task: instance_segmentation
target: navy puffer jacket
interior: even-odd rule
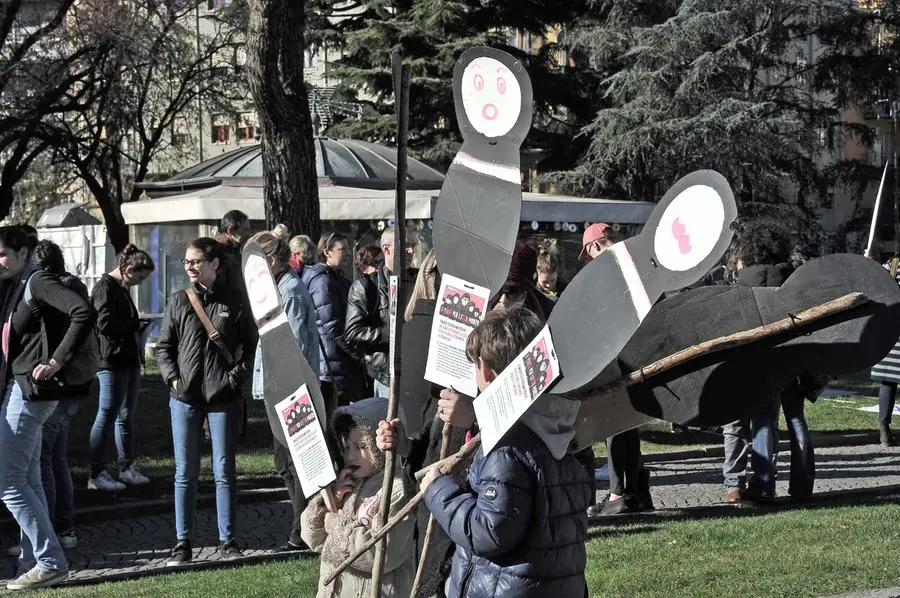
[[[426,491],[426,502],[437,521],[455,543],[456,549],[451,575],[450,598],[545,598],[582,597],[585,591],[586,539],[588,524],[586,510],[592,499],[592,483],[586,470],[570,453],[556,460],[545,444],[530,428],[520,422],[513,426],[500,443],[486,456],[479,450],[469,470],[468,480],[471,489],[461,488],[451,476],[439,477]]]
[[[301,277],[311,296],[317,315],[318,331],[323,350],[320,356],[320,379],[334,382],[344,393],[347,401],[356,401],[365,398],[365,373],[361,358],[352,354],[348,348],[344,339],[346,314],[348,303],[348,294],[351,284],[340,270],[320,264],[309,264],[304,267]]]

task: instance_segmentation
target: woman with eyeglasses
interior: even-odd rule
[[[101,277],[92,290],[91,301],[98,315],[97,324],[100,354],[100,369],[97,375],[100,385],[98,410],[90,435],[91,471],[87,486],[90,490],[122,491],[127,484],[134,485],[149,483],[149,479],[134,467],[133,422],[138,393],[141,360],[139,342],[141,324],[138,313],[130,294],[130,289],[141,284],[156,268],[149,254],[130,243],[118,256],[116,268]],[[118,461],[118,482],[107,471],[107,446],[114,427]]]
[[[197,485],[199,476],[203,441],[203,422],[207,419],[212,447],[212,466],[216,484],[216,507],[220,545],[218,549],[219,558],[228,559],[243,556],[236,543],[236,507],[237,491],[235,462],[241,418],[241,383],[251,372],[258,332],[251,315],[245,311],[243,298],[232,292],[221,270],[225,258],[224,247],[213,239],[200,237],[189,244],[182,262],[192,286],[170,295],[162,324],[157,350],[160,373],[170,390],[170,406],[175,462],[175,510],[177,542],[167,562],[170,567],[191,562]],[[204,319],[219,335],[210,337]]]
[[[321,263],[304,265],[302,279],[310,293],[317,312],[317,323],[322,352],[320,363],[320,380],[334,386],[339,396],[339,404],[344,405],[367,397],[365,372],[360,358],[349,349],[344,341],[345,323],[349,291],[351,284],[342,270],[349,257],[349,243],[346,236],[335,231],[322,236],[318,244],[317,253]],[[326,387],[322,393],[328,394]]]

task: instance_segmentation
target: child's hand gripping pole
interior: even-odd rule
[[[392,530],[395,526],[412,512],[424,498],[427,487],[423,487],[417,494],[413,496],[403,508],[382,527],[376,531],[368,542],[332,571],[323,584],[328,585],[349,566],[374,546]],[[429,470],[437,467],[442,475],[447,475],[455,472],[471,458],[480,446],[480,435],[476,435],[455,454],[416,473],[414,477],[418,480],[423,479]]]

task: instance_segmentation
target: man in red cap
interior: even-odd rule
[[[610,494],[601,504],[587,509],[590,518],[600,516],[652,510],[653,506],[649,491],[649,473],[643,467],[638,429],[632,429],[607,439],[607,451],[609,468]],[[614,232],[611,226],[605,223],[596,223],[587,227],[583,235],[583,244],[580,258],[595,259],[615,243]],[[587,448],[581,457],[593,463],[593,451]]]
[[[611,237],[612,229],[607,223],[596,223],[587,227],[584,232],[583,237],[582,249],[579,260],[587,257],[591,260],[596,258],[613,244]]]

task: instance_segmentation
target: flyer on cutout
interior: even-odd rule
[[[326,442],[321,424],[318,418],[306,385],[304,384],[290,396],[277,404],[275,408],[294,462],[304,495],[308,498],[335,480],[336,476],[331,456]]]
[[[505,434],[527,410],[532,403],[539,398],[560,375],[559,364],[549,327],[545,326],[537,336],[527,347],[488,387],[474,402],[476,417],[480,428],[482,447],[485,454],[489,453]]]
[[[448,274],[443,276],[433,320],[425,373],[426,380],[445,387],[451,387],[463,394],[474,397],[477,393],[474,364],[469,362],[465,352],[466,342],[470,333],[484,318],[491,291]]]

